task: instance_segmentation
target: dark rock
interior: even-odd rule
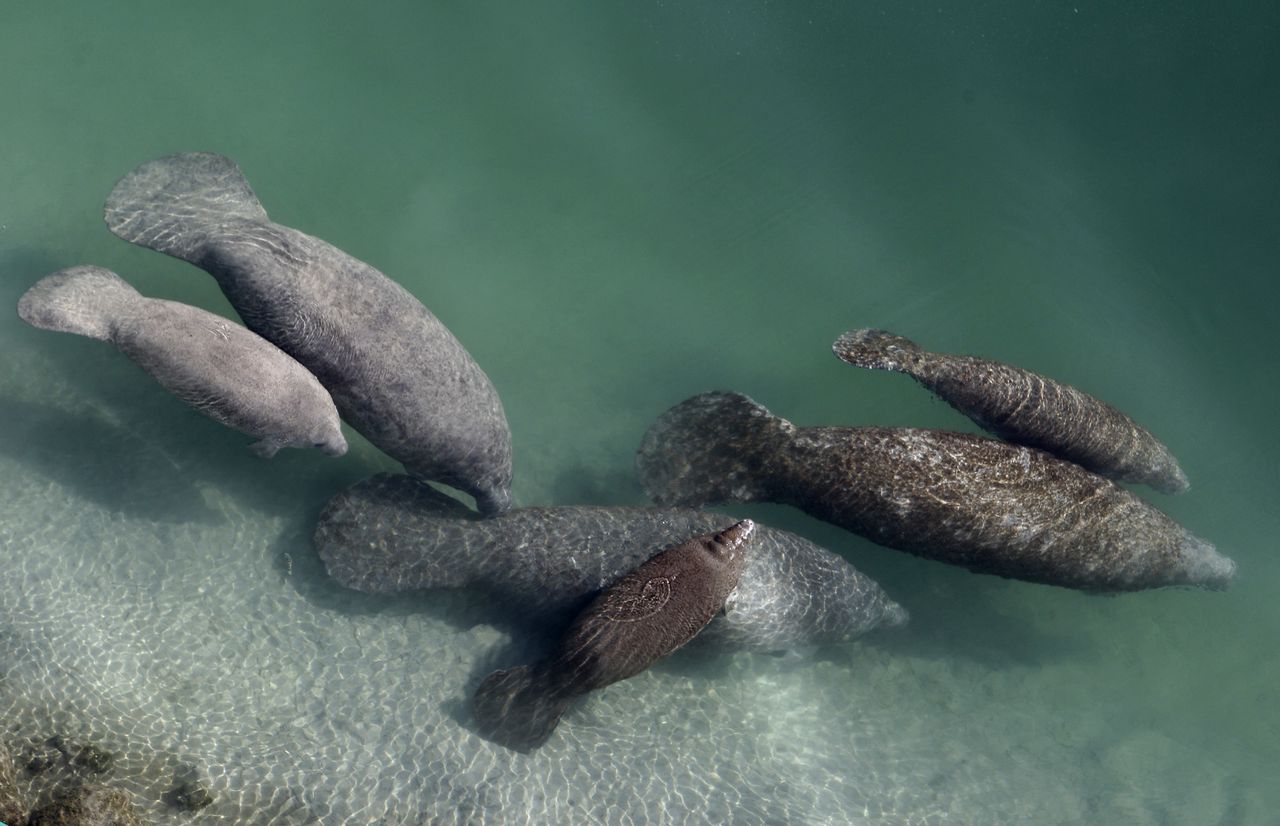
[[[90,784],[85,784],[59,794],[54,800],[31,813],[27,826],[142,826],[142,822],[134,810],[129,795],[123,791]]]
[[[4,745],[0,745],[0,821],[11,826],[17,826],[25,821],[25,815],[26,807],[18,790],[17,783],[16,770],[11,756],[8,750]]]
[[[103,774],[109,772],[114,764],[114,754],[99,748],[91,744],[84,744],[75,754],[71,761],[73,765],[94,774]]]
[[[196,812],[210,805],[213,801],[212,795],[201,781],[190,780],[181,783],[165,793],[164,798],[167,803],[177,809],[188,812]]]

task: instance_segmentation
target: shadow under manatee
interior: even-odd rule
[[[534,622],[516,605],[491,597],[479,589],[465,588],[458,589],[442,588],[389,593],[366,593],[346,588],[328,576],[323,563],[312,546],[311,535],[321,508],[316,508],[308,520],[285,533],[276,543],[275,569],[294,590],[314,605],[325,610],[351,615],[398,617],[421,614],[437,620],[458,631],[459,642],[466,642],[465,635],[485,625],[506,633],[495,642],[478,643],[485,646],[475,665],[457,684],[456,691],[441,699],[439,706],[448,717],[464,728],[475,731],[470,709],[470,698],[484,677],[495,669],[535,661],[550,653],[559,634],[564,631],[573,615],[539,617]]]
[[[0,418],[7,424],[0,432],[0,451],[47,478],[108,509],[159,521],[176,522],[213,520],[214,516],[189,475],[157,446],[91,413],[82,415],[68,412],[54,406],[0,398]]]

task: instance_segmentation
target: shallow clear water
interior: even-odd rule
[[[0,307],[51,270],[84,262],[112,268],[144,292],[235,316],[210,277],[192,267],[113,238],[100,217],[111,184],[138,163],[173,151],[214,150],[238,161],[274,219],[316,235],[375,265],[419,296],[467,346],[501,392],[514,437],[520,504],[642,503],[631,458],[647,425],[667,407],[703,389],[739,389],[799,424],[893,424],[973,429],[904,377],[854,370],[830,356],[830,341],[849,327],[884,326],[935,349],[995,357],[1065,380],[1124,409],[1170,444],[1193,483],[1185,497],[1140,494],[1238,561],[1239,579],[1228,593],[1172,590],[1103,598],[972,574],[885,549],[778,506],[728,509],[801,534],[845,556],[913,612],[910,627],[847,646],[780,657],[686,653],[579,706],[544,750],[521,758],[473,736],[465,696],[486,668],[517,661],[539,645],[463,594],[381,600],[350,595],[325,580],[308,539],[321,504],[345,485],[395,464],[358,438],[342,460],[291,450],[266,463],[244,449],[249,440],[188,410],[107,345],[0,321],[0,694],[9,746],[56,733],[118,752],[110,783],[128,789],[155,822],[190,821],[157,802],[180,766],[193,765],[216,797],[198,821],[262,823],[1270,823],[1275,816],[1280,716],[1276,406],[1280,109],[1280,15],[1267,6],[1038,4],[732,3],[379,4],[376,16],[343,4],[224,4],[198,9],[163,3],[9,5],[0,28]]]

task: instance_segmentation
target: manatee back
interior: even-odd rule
[[[547,670],[557,675],[559,683],[572,693],[584,693],[636,675],[693,639],[722,608],[742,572],[743,555],[751,552],[743,546],[732,563],[717,559],[702,546],[707,537],[700,535],[659,553],[609,587],[576,618],[562,640]]]
[[[316,440],[345,448],[336,408],[330,396],[311,373],[274,345],[241,326],[221,316],[193,306],[160,299],[140,298],[127,318],[115,326],[113,343],[175,396],[218,422],[270,442],[276,446],[310,447]]]

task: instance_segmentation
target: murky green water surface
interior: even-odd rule
[[[397,3],[362,11],[349,4],[7,4],[0,13],[0,308],[10,308],[0,326],[0,698],[10,748],[56,733],[116,750],[120,762],[104,782],[129,789],[154,822],[190,821],[157,800],[183,766],[194,767],[216,796],[199,823],[1012,823],[1265,824],[1273,821],[1280,734],[1276,407],[1280,18],[1265,4],[733,3]],[[1185,497],[1140,494],[1239,562],[1238,583],[1227,593],[1173,590],[1104,598],[970,574],[879,547],[779,506],[730,508],[820,542],[872,576],[913,613],[910,627],[840,648],[778,656],[681,656],[580,706],[543,751],[521,758],[474,737],[465,696],[484,670],[538,648],[467,595],[358,599],[326,581],[308,541],[322,503],[347,484],[395,464],[358,438],[342,460],[291,450],[266,463],[244,449],[247,439],[188,410],[107,345],[27,328],[12,307],[40,275],[80,262],[112,267],[141,291],[236,316],[206,273],[111,237],[100,214],[114,180],[145,159],[189,149],[222,152],[239,162],[271,215],[371,262],[422,299],[466,345],[502,393],[516,446],[516,496],[522,504],[643,503],[631,460],[646,426],[667,407],[704,389],[738,389],[797,423],[973,427],[903,377],[851,369],[830,355],[830,341],[849,327],[884,326],[934,349],[1000,358],[1067,381],[1126,410],[1171,446],[1193,482]]]

